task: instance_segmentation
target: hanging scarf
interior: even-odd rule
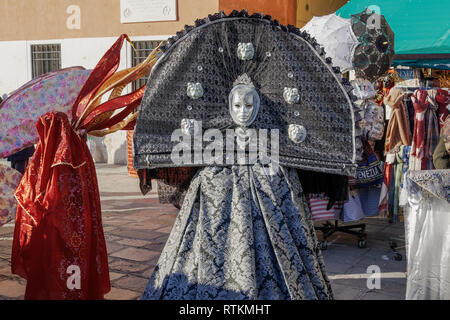
[[[411,145],[411,140],[409,132],[409,124],[407,121],[407,116],[405,112],[405,108],[403,104],[403,99],[404,95],[401,89],[397,88],[392,88],[389,93],[384,99],[384,103],[392,108],[391,117],[387,129],[386,137],[385,142],[385,151],[386,153],[394,150],[401,145]]]
[[[410,170],[425,170],[426,168],[427,161],[425,153],[425,148],[427,132],[426,127],[426,112],[429,106],[428,95],[427,91],[418,89],[416,90],[411,98],[413,102],[415,113],[414,125],[414,129],[411,153],[410,162]]]
[[[402,217],[400,217],[401,211],[399,207],[399,203],[400,191],[403,186],[403,174],[407,171],[408,165],[410,147],[403,145],[399,147],[399,151],[395,154],[396,160],[395,158],[394,173],[394,185],[390,187],[393,191],[392,204],[392,211],[390,212],[390,216],[393,222],[402,221]]]
[[[409,126],[408,130],[411,142],[412,144],[412,140],[414,129],[414,123],[415,113],[413,103],[411,99],[412,93],[408,92],[404,94],[403,103],[405,111],[405,115],[407,116],[407,121],[409,125]]]
[[[437,102],[438,106],[438,115],[440,128],[441,128],[445,125],[444,124],[449,112],[446,105],[450,104],[450,93],[446,90],[441,89],[439,88],[436,93],[435,100]]]
[[[430,170],[434,169],[433,158],[433,154],[438,144],[439,140],[440,132],[439,134],[440,128],[439,123],[437,115],[438,107],[434,99],[431,99],[429,94],[429,107],[427,110],[425,115],[426,119],[426,128],[427,130],[425,144],[425,160],[426,158],[425,169]]]
[[[36,125],[39,135],[38,147],[15,194],[19,204],[15,228],[12,253],[12,272],[28,280],[24,299],[102,299],[110,289],[107,253],[102,227],[100,200],[94,162],[85,141],[81,136],[92,133],[99,136],[132,126],[136,116],[129,116],[141,101],[145,86],[127,95],[119,96],[127,84],[149,73],[152,65],[156,62],[155,49],[145,61],[135,67],[115,73],[119,65],[121,48],[127,36],[122,34],[112,47],[102,58],[90,75],[80,92],[72,109],[72,124],[66,114],[50,112],[41,117]],[[101,97],[110,90],[112,92],[108,101],[100,105]],[[114,116],[114,110],[124,109]]]
[[[379,212],[383,215],[387,215],[388,211],[389,201],[389,191],[391,187],[392,177],[394,173],[395,153],[387,153],[385,161],[383,171],[383,182],[380,194],[379,207]]]

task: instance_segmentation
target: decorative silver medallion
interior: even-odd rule
[[[296,124],[290,124],[288,127],[288,134],[290,139],[295,143],[299,143],[303,142],[306,138],[307,132],[306,134],[306,129],[304,126]]]
[[[196,127],[198,127],[197,121],[194,119],[182,119],[181,122],[181,129],[183,134],[188,135],[194,135],[195,133]]]
[[[284,87],[283,94],[283,96],[285,100],[288,104],[292,104],[300,102],[299,101],[300,97],[299,93],[298,88],[292,88]]]
[[[187,84],[187,94],[190,98],[195,99],[197,99],[203,96],[203,89],[201,83],[197,83],[189,82]]]
[[[249,60],[253,59],[254,55],[254,47],[252,43],[239,43],[238,46],[237,51],[237,55],[240,60]]]

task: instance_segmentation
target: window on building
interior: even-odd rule
[[[31,45],[32,77],[34,78],[46,73],[54,71],[61,69],[61,44],[43,44],[41,45]]]
[[[146,59],[153,50],[158,45],[160,41],[137,41],[132,43],[136,50],[131,49],[132,53],[132,65],[133,67],[137,65]],[[133,91],[141,87],[147,83],[148,77],[143,77],[133,82],[132,87]]]

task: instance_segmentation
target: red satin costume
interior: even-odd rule
[[[12,252],[12,272],[19,275],[27,280],[25,299],[103,299],[104,294],[110,290],[110,285],[107,254],[102,225],[100,199],[94,164],[86,143],[71,127],[65,113],[49,113],[40,118],[36,125],[39,136],[39,141],[33,157],[15,193],[19,204],[16,216],[14,238]],[[77,274],[72,270],[79,268],[79,283],[73,279]]]
[[[150,71],[148,64],[156,61],[154,51],[148,59],[136,67],[115,74],[120,62],[120,51],[125,39],[129,40],[126,35],[121,35],[111,48],[105,54],[91,73],[72,108],[72,124],[65,113],[47,113],[36,122],[39,139],[36,150],[15,193],[18,203],[12,252],[12,273],[19,275],[27,280],[25,299],[90,299],[103,299],[105,294],[110,291],[110,284],[107,254],[102,224],[100,199],[94,162],[85,141],[76,131],[83,130],[86,134],[94,130],[101,130],[115,126],[119,129],[131,129],[136,121],[128,122],[124,119],[134,111],[141,101],[145,86],[129,94],[116,97],[98,106],[90,104],[100,99],[97,92],[101,88],[106,92],[117,85],[121,91],[125,85]],[[111,87],[102,88],[108,79],[112,81]],[[111,111],[125,108],[115,116]]]

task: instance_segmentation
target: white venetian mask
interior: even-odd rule
[[[229,98],[229,110],[231,115],[234,122],[239,125],[244,127],[250,125],[254,121],[259,110],[260,102],[259,95],[253,87],[246,85],[237,85],[231,90]]]

